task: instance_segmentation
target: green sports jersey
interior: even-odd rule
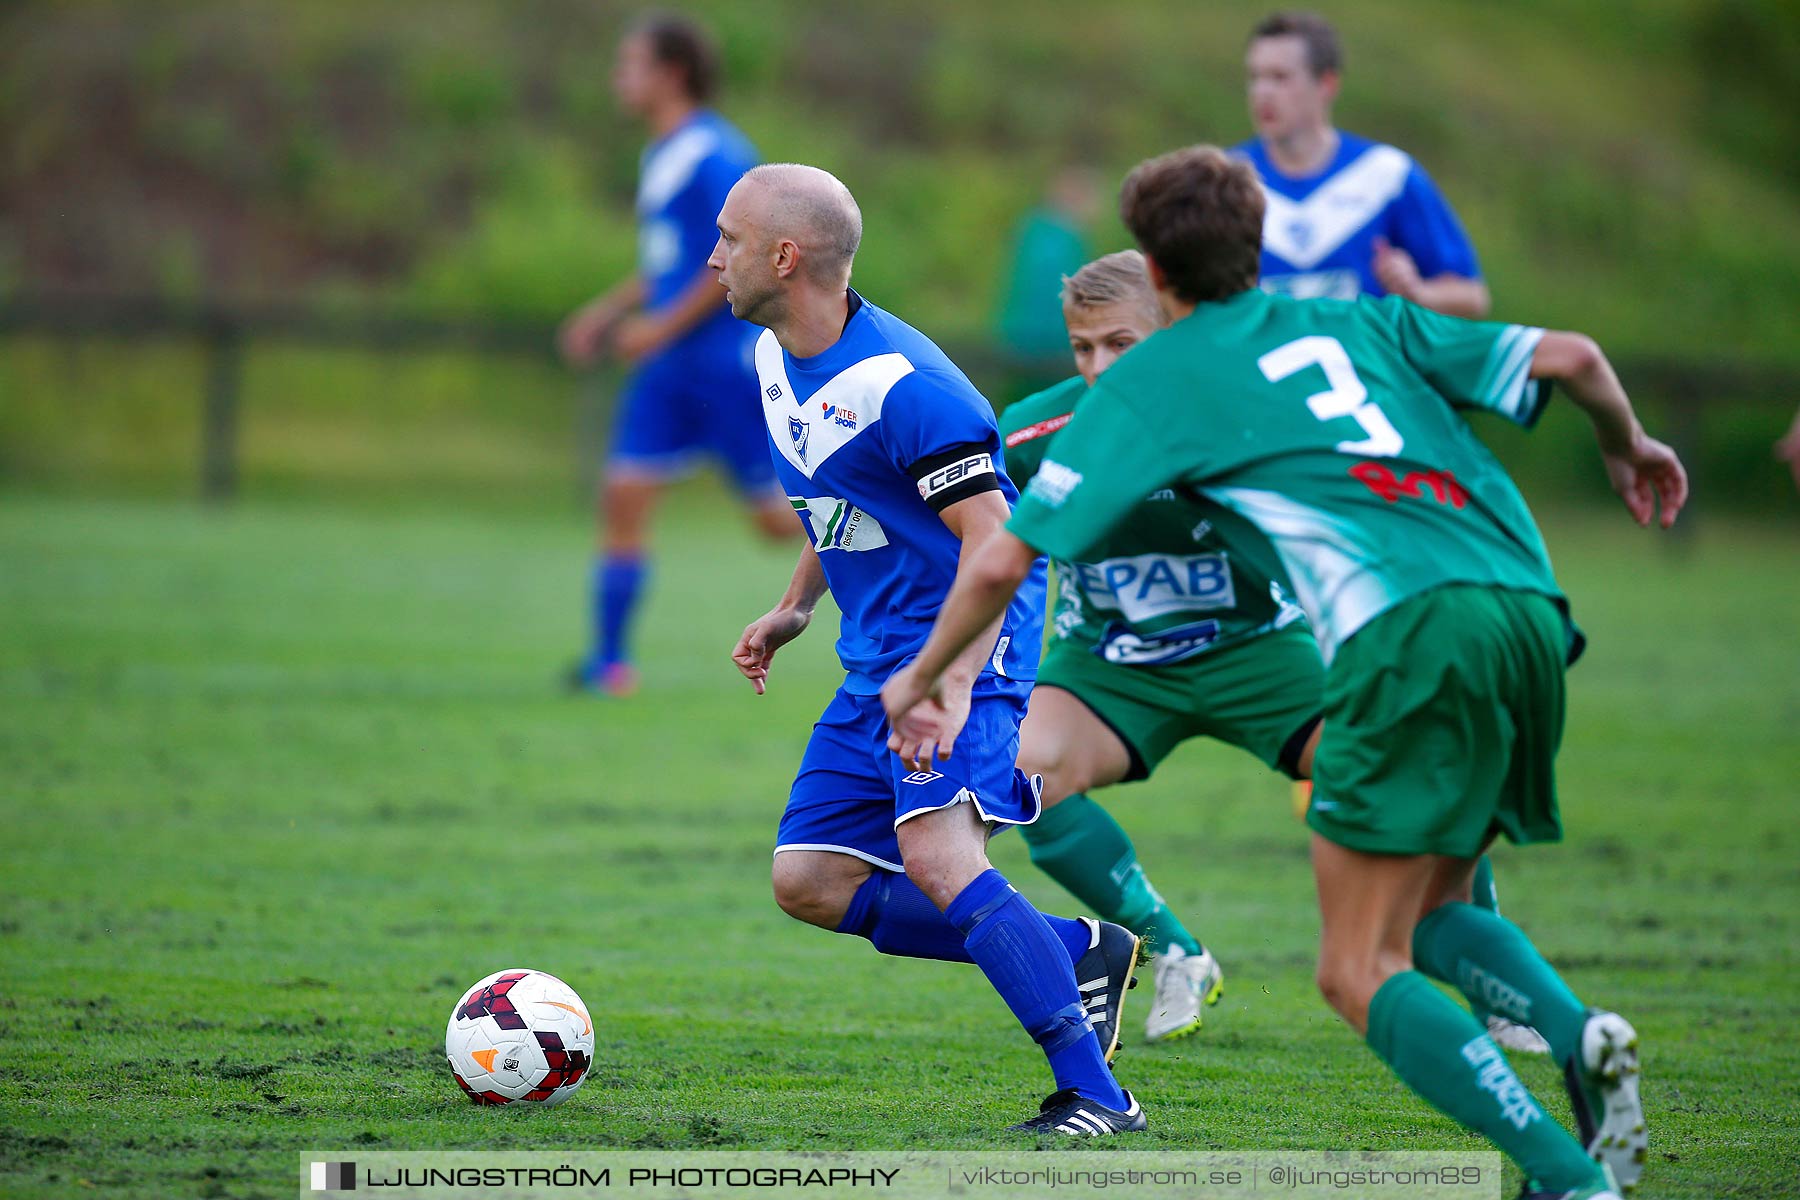
[[[1447,318],[1401,300],[1301,301],[1252,290],[1209,304],[1133,348],[1096,383],[1090,398],[1057,434],[1008,526],[1018,537],[1056,558],[1089,559],[1130,523],[1148,489],[1187,487],[1253,521],[1272,541],[1327,658],[1365,623],[1408,597],[1451,582],[1486,584],[1560,597],[1541,536],[1519,492],[1458,411],[1481,408],[1530,427],[1548,398],[1548,387],[1527,378],[1541,329]]]
[[[1270,573],[1279,571],[1273,550],[1258,531],[1234,513],[1165,488],[1141,494],[1117,528],[1078,561],[1057,556],[1055,563],[1057,585],[1052,628],[1055,637],[1090,649],[1108,662],[1136,667],[1172,663],[1305,619]],[[1007,474],[1021,490],[1038,471],[1046,449],[1088,392],[1084,380],[1077,376],[1008,406],[1000,420]]]

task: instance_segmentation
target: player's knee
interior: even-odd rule
[[[918,850],[905,858],[905,872],[909,880],[922,892],[942,907],[944,902],[939,900],[937,893],[942,890],[942,865],[930,850]]]
[[[1017,767],[1028,774],[1041,774],[1047,777],[1061,769],[1067,757],[1065,748],[1059,739],[1033,737],[1028,725],[1017,756]]]
[[[1355,974],[1340,963],[1322,959],[1316,972],[1315,982],[1321,995],[1334,1011],[1347,1016],[1354,990]]]
[[[806,923],[834,929],[841,920],[846,906],[842,897],[827,882],[808,872],[787,868],[778,855],[771,879],[774,898],[777,906],[789,916]]]
[[[906,873],[910,881],[941,909],[946,908],[970,881],[987,867],[986,860],[959,847],[931,847],[916,848],[905,856]]]
[[[1368,961],[1322,958],[1314,979],[1321,994],[1330,1006],[1359,1031],[1366,1029],[1368,1011],[1374,995],[1388,978],[1402,970],[1410,969],[1410,960],[1401,961],[1390,954],[1383,953]]]
[[[614,546],[640,547],[645,538],[649,515],[661,492],[661,483],[634,477],[615,479],[609,477],[600,490],[599,510],[606,540]]]
[[[1063,744],[1056,742],[1028,743],[1022,747],[1017,763],[1021,771],[1042,776],[1043,782],[1041,802],[1045,809],[1053,807],[1072,794],[1085,790],[1083,781],[1075,777],[1073,760]]]
[[[1315,982],[1321,994],[1334,1010],[1348,1017],[1358,1006],[1358,998],[1366,991],[1372,965],[1354,961],[1348,958],[1327,956],[1321,959],[1315,975]]]

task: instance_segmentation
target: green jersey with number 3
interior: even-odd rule
[[[1541,536],[1514,483],[1466,424],[1461,409],[1483,409],[1530,427],[1548,399],[1548,387],[1527,378],[1541,329],[1447,318],[1402,300],[1302,301],[1252,290],[1209,304],[1135,347],[1102,376],[1067,425],[1056,434],[1008,526],[1020,539],[1058,559],[1090,560],[1132,523],[1146,493],[1163,487],[1188,487],[1252,521],[1272,541],[1327,660],[1369,620],[1409,597],[1452,582],[1486,584],[1560,597]]]
[[[1260,534],[1240,516],[1167,488],[1141,493],[1127,519],[1080,561],[1057,557],[1053,637],[1086,647],[1111,664],[1151,667],[1183,660],[1305,619],[1270,573],[1277,559]],[[1079,375],[1009,406],[1000,418],[1007,474],[1022,490],[1036,473],[1057,431],[1069,421],[1089,389]]]

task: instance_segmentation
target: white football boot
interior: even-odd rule
[[[1151,1009],[1146,1019],[1145,1036],[1148,1042],[1168,1041],[1190,1035],[1202,1027],[1202,1007],[1217,1004],[1223,992],[1222,969],[1209,951],[1203,949],[1199,955],[1188,954],[1180,946],[1171,946],[1168,952],[1153,955],[1154,992]]]
[[[1623,1191],[1633,1189],[1641,1177],[1647,1157],[1648,1138],[1639,1089],[1638,1035],[1630,1023],[1615,1013],[1592,1010],[1584,1027],[1577,1053],[1565,1066],[1565,1082],[1582,1141],[1590,1156],[1609,1168]]]

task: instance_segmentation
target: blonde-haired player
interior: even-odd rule
[[[1242,747],[1294,779],[1306,778],[1318,732],[1323,665],[1301,611],[1289,601],[1268,542],[1245,522],[1226,529],[1184,497],[1166,490],[1145,495],[1128,525],[1090,562],[1057,561],[1053,628],[1022,732],[1020,768],[1044,775],[1044,815],[1023,829],[1034,862],[1097,913],[1142,935],[1153,946],[1156,989],[1144,1034],[1151,1042],[1182,1036],[1200,1028],[1202,1005],[1217,1002],[1224,986],[1221,968],[1149,883],[1130,839],[1109,813],[1085,794],[1091,789],[1146,778],[1178,743],[1205,735]],[[1123,251],[1094,260],[1065,281],[1062,304],[1078,375],[1010,406],[1000,419],[1008,472],[1022,489],[1039,470],[1046,448],[1097,379],[1122,355],[1166,324],[1138,251]]]

